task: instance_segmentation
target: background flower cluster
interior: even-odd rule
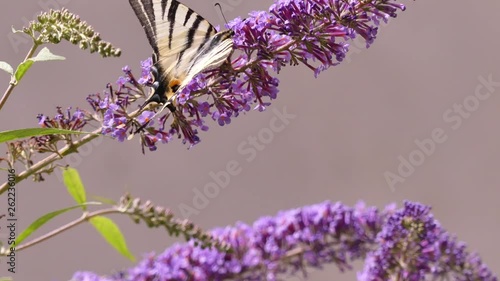
[[[91,272],[77,272],[73,277],[73,281],[85,281],[200,280],[281,280],[287,276],[307,274],[307,268],[321,268],[327,264],[334,264],[342,271],[352,269],[353,262],[357,260],[365,260],[365,267],[358,275],[358,280],[368,281],[387,280],[458,280],[497,281],[496,277],[477,255],[468,252],[465,245],[447,232],[432,215],[428,206],[408,201],[398,211],[393,203],[381,211],[374,207],[368,207],[362,202],[353,207],[327,201],[323,203],[285,211],[273,217],[263,217],[252,224],[238,223],[234,226],[214,229],[211,234],[218,239],[232,246],[233,251],[228,253],[212,249],[202,249],[193,245],[193,243],[175,244],[157,256],[153,254],[147,255],[137,266],[107,277],[102,277]]]

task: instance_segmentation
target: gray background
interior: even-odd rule
[[[279,76],[281,81],[279,97],[266,112],[251,112],[236,119],[228,127],[220,127],[211,121],[211,131],[201,134],[202,142],[190,151],[179,142],[160,146],[157,152],[142,155],[137,139],[123,144],[109,139],[94,143],[82,151],[85,155],[62,160],[78,168],[90,195],[117,198],[126,191],[172,209],[177,214],[181,203],[192,205],[193,189],[200,189],[211,180],[209,172],[223,170],[230,160],[240,162],[242,173],[230,179],[230,184],[199,213],[189,218],[205,228],[233,224],[237,221],[251,222],[263,215],[272,215],[281,210],[329,200],[351,204],[364,199],[368,205],[382,206],[407,199],[432,205],[434,214],[446,228],[468,243],[471,250],[478,251],[493,270],[500,273],[500,244],[495,239],[500,229],[498,195],[500,152],[500,110],[500,86],[455,130],[442,118],[445,112],[473,94],[479,82],[478,77],[492,75],[493,80],[500,81],[499,1],[479,0],[471,4],[464,1],[443,0],[439,1],[405,1],[409,8],[381,30],[375,44],[368,50],[358,43],[347,61],[314,79],[312,72],[303,67],[287,67]],[[123,65],[129,65],[137,72],[140,60],[150,56],[151,50],[144,34],[127,1],[59,0],[51,3],[62,4],[86,20],[107,39],[123,49],[121,58],[101,59],[66,43],[49,47],[56,53],[67,57],[67,61],[35,64],[0,114],[0,130],[37,126],[36,113],[54,114],[55,105],[89,108],[84,97],[103,90],[107,82],[115,82]],[[134,265],[109,247],[90,225],[84,224],[37,246],[18,253],[16,280],[66,280],[77,270],[90,270],[104,274]],[[54,175],[41,184],[26,180],[18,185],[18,227],[20,231],[41,215],[73,204],[59,178]],[[51,1],[4,1],[0,16],[0,59],[16,65],[23,58],[31,45],[23,43],[14,48],[9,38],[11,24],[20,29],[24,18],[30,19]],[[406,159],[417,147],[414,141],[429,138],[434,128],[442,128],[447,138],[413,173],[391,191],[383,175],[387,171],[396,173],[400,154]],[[150,251],[160,252],[178,239],[169,239],[163,230],[149,230],[143,225],[135,225],[126,217],[114,216],[126,236],[130,249],[138,257]],[[250,163],[237,150],[238,145],[268,126],[276,108],[297,115]],[[271,1],[238,1],[220,0],[233,8],[225,12],[228,19],[243,16],[253,9],[267,9]],[[211,1],[184,1],[215,24],[224,23]],[[39,235],[80,216],[73,213],[60,217],[41,229]],[[331,266],[310,276],[314,280],[331,280],[338,270]],[[356,280],[353,272],[338,276],[337,280]],[[7,75],[0,74],[0,85],[6,88],[9,80]],[[2,259],[0,273],[5,274],[5,265]]]

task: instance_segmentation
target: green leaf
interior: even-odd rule
[[[135,257],[130,253],[127,247],[125,239],[117,225],[109,218],[100,216],[90,218],[90,222],[109,244],[113,247],[120,253],[132,261],[135,261]]]
[[[78,205],[51,212],[47,214],[44,215],[36,220],[26,229],[20,234],[17,237],[15,241],[15,245],[17,246],[39,228],[52,219],[59,215],[71,210],[79,208],[84,204],[80,204],[82,205]],[[99,203],[91,202],[89,202],[84,205],[88,205],[92,204],[95,205]]]
[[[13,278],[11,277],[0,277],[0,281],[13,281]]]
[[[36,57],[28,59],[23,62],[18,66],[16,71],[14,75],[15,77],[15,82],[13,83],[18,83],[23,77],[28,70],[33,64],[36,61],[44,61],[63,60],[66,58],[52,54],[48,48],[44,47],[38,54]]]
[[[34,61],[30,59],[28,59],[20,64],[17,68],[15,74],[16,83],[18,83],[23,77],[29,68],[33,65]]]
[[[0,61],[0,69],[4,70],[5,71],[11,75],[13,75],[14,71],[11,65],[6,62],[2,61]]]
[[[46,135],[57,134],[92,134],[94,133],[76,131],[59,129],[53,128],[25,128],[27,129],[22,129],[7,131],[0,132],[0,143],[6,142],[29,137]]]
[[[31,59],[36,62],[41,61],[49,61],[60,60],[64,60],[67,58],[60,56],[56,55],[50,52],[50,50],[46,47],[44,47],[36,56]]]
[[[85,188],[82,182],[79,174],[77,170],[73,168],[63,168],[63,180],[68,192],[78,204],[82,204],[86,202],[86,195]],[[85,205],[82,205],[83,210],[87,209]]]

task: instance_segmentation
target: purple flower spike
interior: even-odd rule
[[[200,142],[198,132],[208,130],[204,119],[209,116],[221,126],[227,125],[242,112],[253,110],[264,111],[278,95],[279,80],[275,76],[284,66],[302,64],[311,69],[313,75],[317,76],[321,72],[340,63],[345,57],[348,47],[348,41],[358,36],[365,39],[367,46],[372,44],[377,34],[377,26],[381,20],[396,16],[397,10],[404,10],[404,6],[392,0],[341,1],[337,0],[278,0],[266,11],[253,11],[244,19],[238,18],[229,22],[228,27],[234,31],[233,41],[236,54],[218,68],[205,71],[197,75],[182,89],[177,92],[172,104],[156,124],[144,122],[146,115],[129,115],[130,106],[139,99],[147,98],[151,93],[151,87],[157,87],[152,74],[153,62],[151,58],[141,61],[141,75],[136,80],[129,66],[123,68],[124,75],[117,80],[118,89],[102,96],[95,96],[88,99],[92,107],[102,118],[104,133],[120,140],[124,139],[124,132],[135,133],[141,131],[144,149],[157,150],[156,142],[168,143],[176,133],[190,147]],[[123,122],[122,118],[126,118],[128,122]],[[175,113],[171,113],[175,106]],[[132,110],[137,110],[137,105]]]
[[[174,245],[156,257],[149,255],[135,267],[121,273],[119,278],[100,279],[96,274],[80,272],[74,275],[75,281],[90,280],[112,280],[116,281],[137,280],[276,280],[290,273],[297,273],[309,267],[320,267],[327,263],[334,263],[341,269],[349,269],[353,260],[364,256],[371,248],[385,215],[380,213],[374,208],[366,208],[362,203],[353,208],[340,204],[324,203],[282,212],[274,217],[264,217],[258,220],[252,225],[238,223],[233,227],[217,228],[210,233],[233,247],[233,252],[228,253],[220,252],[215,249],[195,247],[193,242]]]
[[[497,281],[497,279],[480,259],[475,255],[468,254],[463,243],[458,242],[443,230],[430,213],[430,208],[419,203],[405,202],[405,207],[397,211],[394,204],[389,205],[381,212],[360,202],[354,208],[338,203],[325,202],[320,204],[284,211],[273,217],[263,217],[250,225],[239,222],[235,226],[215,229],[210,233],[217,239],[231,245],[233,251],[227,253],[208,248],[202,249],[193,243],[175,244],[158,256],[148,255],[136,266],[128,270],[109,277],[103,277],[87,272],[75,273],[74,280],[113,281],[158,280],[172,281],[185,280],[281,280],[291,274],[305,274],[308,268],[321,268],[327,264],[334,264],[342,271],[351,269],[354,261],[366,258],[364,271],[358,274],[358,280],[384,281],[389,280],[430,280]]]
[[[494,281],[498,280],[477,255],[468,253],[464,243],[459,242],[442,228],[438,221],[434,219],[430,211],[430,207],[417,203],[405,202],[404,208],[388,218],[382,230],[377,237],[378,248],[366,258],[364,271],[358,275],[358,279],[366,281],[389,280],[461,280]]]

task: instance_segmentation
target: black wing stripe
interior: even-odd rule
[[[175,0],[172,0],[171,4],[168,11],[168,22],[170,23],[169,30],[169,46],[170,50],[172,48],[171,43],[172,43],[174,27],[175,23],[176,14],[179,4],[180,3]]]
[[[197,31],[200,24],[204,20],[201,16],[197,15],[195,20],[191,26],[188,32],[186,40],[187,40],[186,44],[184,48],[179,54],[178,61],[178,65],[182,60],[182,58],[186,50],[190,49],[193,43],[196,32]]]
[[[134,11],[145,31],[147,37],[150,44],[153,48],[155,52],[158,52],[158,48],[156,38],[157,38],[157,34],[155,21],[155,17],[153,5],[153,0],[129,0],[129,4],[130,3]]]
[[[188,7],[188,11],[185,17],[185,19],[183,25],[184,26],[186,26],[187,23],[194,12],[191,8]]]
[[[199,52],[204,46],[210,39],[212,35],[215,30],[213,26],[211,25],[210,24],[206,32],[204,40],[200,45],[197,51]]]
[[[166,6],[168,5],[168,1],[170,0],[162,0],[161,4],[162,10],[162,20],[164,20],[165,10],[166,12]],[[175,0],[174,1],[175,3]]]

